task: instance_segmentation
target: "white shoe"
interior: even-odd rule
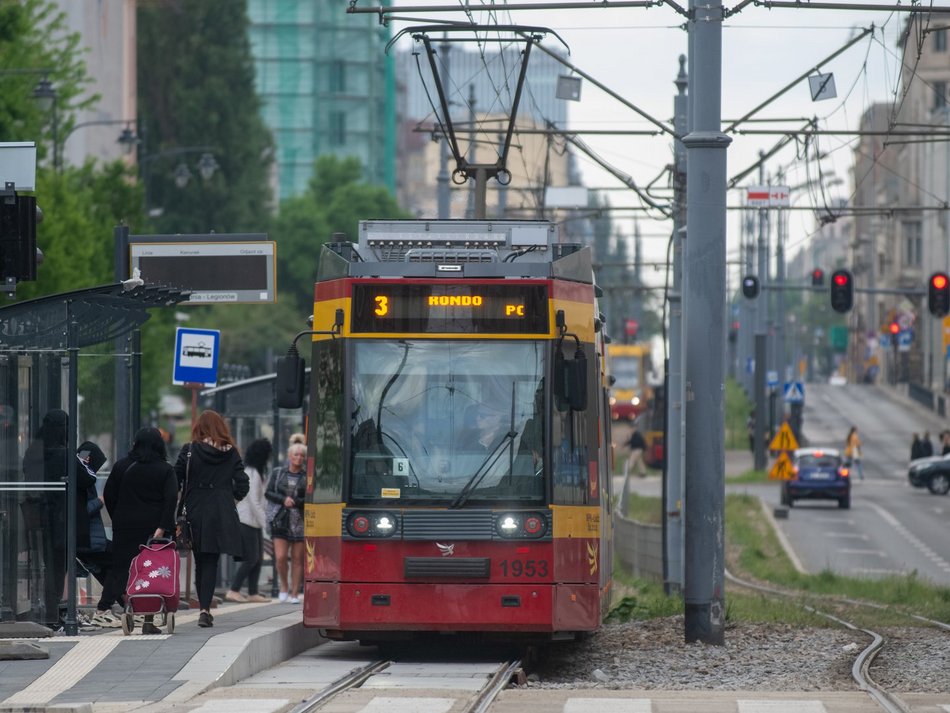
[[[297,597],[291,597],[286,600],[288,604],[300,604],[301,600]]]
[[[280,602],[287,602],[288,600],[288,593],[283,591],[279,593],[278,600]]]

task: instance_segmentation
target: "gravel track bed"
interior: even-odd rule
[[[574,688],[684,690],[841,691],[859,690],[851,677],[852,663],[872,639],[863,633],[838,628],[796,627],[783,624],[734,624],[726,627],[724,647],[684,643],[684,617],[678,616],[647,621],[606,625],[585,641],[547,648],[529,677],[530,688]],[[878,631],[888,640],[871,669],[872,679],[894,692],[950,692],[950,634],[930,628],[906,627]]]

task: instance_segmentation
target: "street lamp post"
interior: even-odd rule
[[[62,139],[62,147],[64,151],[69,137],[76,131],[80,129],[92,126],[115,125],[126,125],[117,139],[117,143],[121,144],[126,154],[130,154],[135,147],[140,142],[131,126],[136,123],[136,119],[116,119],[114,120],[96,120],[79,123],[71,128]],[[62,169],[61,164],[58,168]]]
[[[203,181],[210,180],[216,171],[220,168],[214,156],[214,148],[209,146],[187,146],[167,149],[140,157],[139,164],[140,173],[143,183],[146,214],[153,215],[153,211],[150,207],[151,191],[150,170],[149,166],[158,159],[176,156],[182,157],[195,154],[201,154],[195,167]],[[185,188],[193,176],[186,162],[180,161],[176,167],[173,174],[176,186]]]
[[[46,75],[38,83],[33,92],[33,96],[37,101],[41,109],[45,111],[51,111],[52,123],[52,161],[54,169],[58,172],[60,168],[58,140],[58,127],[57,104],[58,94]]]

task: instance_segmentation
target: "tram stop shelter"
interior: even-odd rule
[[[115,444],[112,436],[122,419],[126,434],[139,426],[141,359],[139,327],[150,318],[149,309],[170,307],[188,299],[190,293],[177,288],[131,283],[117,283],[49,296],[0,307],[0,638],[9,622],[34,622],[48,625],[58,620],[65,581],[66,612],[63,625],[66,634],[76,634],[77,581],[76,577],[77,497],[85,503],[86,493],[76,493],[78,458],[69,457],[83,440],[112,441],[99,444],[113,463],[120,446],[125,452],[130,444]],[[39,443],[43,416],[55,408],[67,413],[66,444]],[[42,477],[25,473],[24,463],[27,450],[33,442],[43,455]],[[89,411],[105,397],[117,402],[98,412]],[[128,405],[111,396],[114,382],[116,394],[127,393]],[[80,382],[80,358],[89,371]],[[65,533],[52,525],[65,519]],[[43,477],[55,471],[56,477]]]

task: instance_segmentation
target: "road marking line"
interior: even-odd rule
[[[652,713],[651,699],[636,699],[620,698],[616,699],[598,698],[570,698],[564,703],[563,713],[590,713],[593,709],[600,713]]]
[[[869,539],[867,535],[856,533],[834,532],[828,532],[821,533],[826,537],[841,538],[856,539],[865,540],[865,541]]]
[[[223,699],[204,702],[201,706],[191,709],[191,713],[275,713],[286,707],[292,701],[285,699]]]
[[[455,705],[456,699],[448,698],[408,697],[404,698],[386,697],[378,697],[371,700],[367,705],[360,709],[358,713],[446,713]]]
[[[774,518],[771,507],[766,503],[764,499],[758,498],[765,516],[782,547],[797,572],[801,574],[806,574],[808,573],[784,532],[783,532]]]
[[[884,520],[913,546],[921,552],[926,558],[930,560],[940,568],[946,571],[950,571],[950,563],[945,560],[925,543],[908,530],[901,522],[888,511],[882,507],[874,503],[867,503],[870,507],[877,511]]]
[[[877,550],[861,549],[838,549],[837,552],[841,554],[862,555],[872,555],[881,557],[885,557],[887,556],[885,552]]]
[[[737,700],[737,707],[738,713],[826,713],[826,709],[821,701],[808,700],[804,701],[751,700]]]

